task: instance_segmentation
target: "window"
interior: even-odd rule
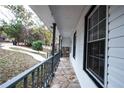
[[[76,33],[75,31],[73,38],[73,58],[75,58],[76,52]]]
[[[102,85],[104,85],[104,76],[105,54],[105,43],[106,33],[105,35],[106,31],[106,6],[98,6],[96,7],[88,14],[86,22],[87,22],[87,30],[86,32],[87,34],[86,47],[87,45],[86,50],[86,67],[85,67],[86,69],[91,75],[93,77]]]

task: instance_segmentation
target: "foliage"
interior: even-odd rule
[[[33,24],[33,23],[32,19],[31,21],[32,13],[26,10],[23,6],[24,5],[4,5],[4,7],[12,11],[13,15],[14,14],[16,18],[16,20],[21,21],[23,22],[25,26],[29,26]]]
[[[33,42],[33,38],[31,36],[27,36],[27,37],[25,41],[26,46],[31,47]]]
[[[3,26],[0,26],[0,34],[1,34],[3,30]]]
[[[44,32],[42,28],[43,27],[35,27],[33,28],[32,29],[32,33],[31,33],[35,40],[43,40],[44,38],[43,34]]]
[[[11,20],[11,22],[12,23],[8,24],[7,23],[3,21],[4,29],[7,34],[9,37],[10,38],[14,38],[18,41],[22,41],[23,42],[27,40],[25,39],[29,36],[27,36],[27,31],[24,29],[29,28],[27,27],[33,25],[33,22],[31,18],[32,18],[32,13],[25,9],[26,8],[22,5],[4,5],[4,7],[10,10],[11,10],[11,11],[14,15],[16,19]]]
[[[41,27],[33,28],[32,31],[32,36],[34,39],[35,40],[42,40],[43,42],[43,44],[48,45],[50,45],[52,40],[52,32],[48,31],[50,30],[45,29],[45,27],[43,26]]]
[[[33,41],[39,40],[43,40],[42,34],[43,35],[40,31],[39,33],[39,28],[31,28],[33,29],[28,29],[30,30],[24,32],[27,32],[25,40],[25,44],[30,47],[31,46]]]
[[[44,31],[45,43],[45,45],[50,45],[52,40],[52,32],[48,31]]]
[[[0,27],[0,36],[2,34],[3,28],[4,27]]]
[[[36,50],[42,50],[43,49],[42,46],[42,41],[40,40],[36,40],[38,41],[33,41],[32,46],[33,49]]]
[[[22,5],[4,5],[4,7],[10,10],[11,10],[11,11],[15,16],[16,19],[12,20],[10,24],[7,24],[3,19],[3,27],[0,28],[0,29],[4,29],[4,31],[9,37],[10,38],[15,38],[19,43],[20,41],[25,43],[25,45],[30,46],[32,45],[33,41],[42,40],[42,44],[49,45],[51,45],[52,38],[52,34],[49,30],[45,29],[45,26],[38,27],[36,26],[31,26],[32,25],[34,24],[32,20],[32,13],[25,9],[26,8]],[[32,27],[30,29],[30,26]]]
[[[22,23],[19,21],[16,22],[8,24],[4,24],[3,27],[4,31],[10,38],[14,38],[18,41],[19,41],[21,32],[22,30]]]
[[[0,37],[3,32],[4,30],[4,27],[2,26],[0,26]],[[7,23],[3,20],[0,20],[1,24],[5,24]]]
[[[52,37],[52,33],[49,31],[42,28],[44,27],[37,27],[33,28],[30,32],[29,30],[28,33],[26,40],[27,45],[29,45],[30,46],[32,42],[38,40],[42,40],[42,44],[49,45],[51,44]]]

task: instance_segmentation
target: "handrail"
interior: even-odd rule
[[[16,87],[16,84],[23,80],[24,80],[23,85],[24,83],[23,87],[27,87],[27,80],[26,80],[30,74],[32,74],[32,87],[45,87],[49,86],[49,81],[51,81],[50,78],[52,79],[51,74],[54,72],[51,72],[52,60],[54,60],[54,64],[55,64],[53,68],[54,68],[56,69],[58,65],[57,65],[59,61],[60,57],[60,53],[56,53],[55,56],[52,56],[46,60],[37,64],[21,73],[18,75],[9,80],[1,85],[0,84],[0,88],[5,88]],[[42,75],[41,79],[42,79],[40,83],[42,83],[44,84],[39,86],[39,84],[33,84],[33,82],[36,82],[36,80],[33,80],[34,76],[35,77],[34,73],[37,73],[37,75],[40,73],[43,73],[40,75]],[[37,80],[39,82],[38,80],[40,76],[38,76],[37,76]],[[36,85],[38,86],[35,86]]]

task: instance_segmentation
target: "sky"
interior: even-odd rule
[[[11,11],[7,9],[2,6],[0,6],[0,20],[3,20],[4,19],[8,24],[10,20],[15,19],[15,17],[11,12]]]
[[[0,20],[4,19],[8,24],[12,19],[15,19],[15,17],[13,13],[11,13],[11,11],[9,9],[5,8],[2,6],[0,6]],[[39,19],[39,18],[35,13],[28,5],[24,5],[24,9],[25,7],[28,11],[32,12],[33,16],[32,14],[32,19],[37,26],[41,26],[45,24],[40,20],[42,19]],[[0,23],[1,25],[1,21]]]

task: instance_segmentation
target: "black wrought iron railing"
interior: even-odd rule
[[[22,88],[43,88],[50,87],[50,85],[52,81],[54,75],[53,75],[57,68],[59,63],[60,57],[60,53],[58,53],[53,56],[47,59],[46,61],[39,63],[25,71],[15,77],[14,77],[1,85],[0,84],[0,88],[17,88],[15,87]]]

